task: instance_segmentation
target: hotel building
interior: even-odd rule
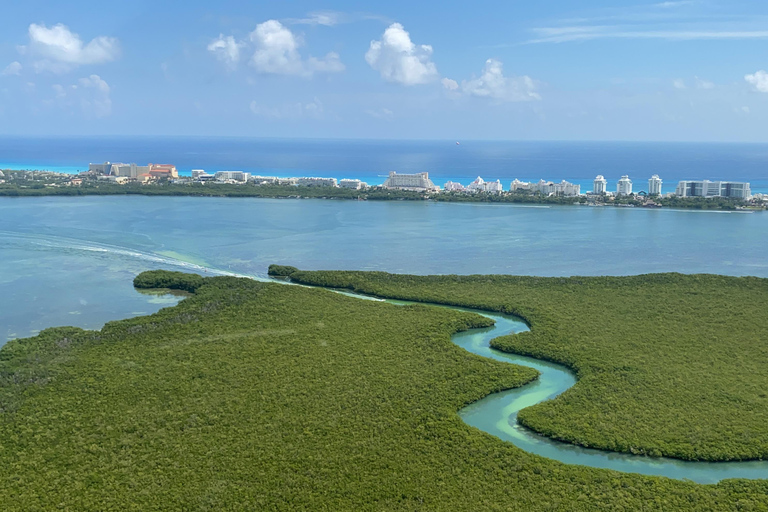
[[[701,180],[699,181],[680,181],[677,186],[675,194],[681,197],[727,197],[738,198],[746,200],[751,196],[750,184],[743,182],[737,182],[717,181]]]
[[[593,183],[593,194],[599,195],[607,193],[607,181],[603,175],[598,175],[595,179]]]
[[[658,175],[654,175],[649,179],[648,190],[648,195],[661,195],[662,181]]]
[[[632,182],[627,175],[623,175],[618,181],[617,186],[617,196],[628,195],[632,195]]]
[[[425,172],[414,174],[398,174],[392,170],[383,185],[384,188],[395,189],[419,191],[435,191],[440,189],[429,179],[427,171]]]

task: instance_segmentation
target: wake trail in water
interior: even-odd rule
[[[170,266],[197,273],[248,278],[262,280],[262,276],[241,273],[189,262],[183,260],[146,251],[101,243],[51,235],[28,234],[0,231],[0,240],[19,240],[24,245],[40,249],[64,252],[71,252],[90,253],[96,255],[111,255],[134,260],[154,263],[159,265]]]

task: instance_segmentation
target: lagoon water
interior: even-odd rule
[[[417,202],[139,197],[0,198],[0,344],[11,338],[28,336],[46,327],[68,325],[97,329],[106,321],[149,313],[176,301],[173,297],[139,295],[131,286],[132,278],[142,270],[162,268],[210,273],[221,272],[264,277],[270,263],[290,264],[307,269],[353,269],[422,274],[459,274],[492,273],[550,276],[589,275],[622,275],[655,272],[717,273],[768,277],[768,214],[684,211],[602,207],[555,207]]]

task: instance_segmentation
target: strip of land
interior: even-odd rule
[[[136,183],[117,184],[98,180],[79,181],[77,186],[66,185],[72,178],[63,174],[35,171],[4,171],[6,178],[5,183],[0,183],[0,197],[80,196],[101,195],[185,196],[200,197],[240,197],[294,199],[311,199],[422,201],[449,202],[471,202],[503,204],[588,205],[588,199],[584,196],[572,196],[546,195],[524,191],[498,193],[482,192],[469,193],[453,192],[426,192],[370,187],[362,190],[325,186],[305,186],[245,183],[241,184],[214,183],[173,183],[167,179],[144,184]],[[613,198],[602,206],[629,207],[649,207],[684,208],[710,210],[764,210],[766,205],[761,201],[745,202],[736,198],[672,197],[654,197],[652,202],[641,196],[622,196]]]

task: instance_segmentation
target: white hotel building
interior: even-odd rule
[[[682,197],[728,197],[744,199],[745,200],[751,197],[750,183],[740,182],[713,181],[705,180],[699,181],[680,181],[676,189],[675,195]]]
[[[427,171],[425,172],[414,174],[399,174],[392,170],[383,185],[384,188],[418,191],[435,191],[440,189],[429,179]]]
[[[648,189],[648,195],[661,195],[662,184],[662,180],[658,175],[654,174],[649,180]]]
[[[632,182],[627,175],[623,175],[617,182],[617,196],[628,195],[632,195]]]
[[[593,194],[597,195],[606,194],[607,192],[607,181],[603,175],[597,175],[593,183]]]

